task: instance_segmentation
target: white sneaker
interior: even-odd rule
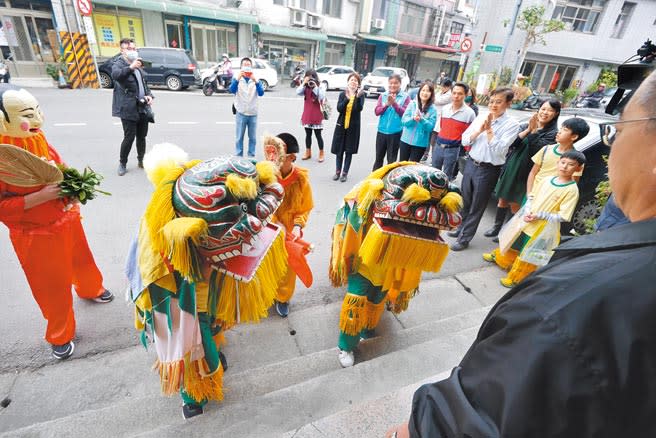
[[[345,367],[350,367],[354,365],[354,353],[351,351],[345,351],[339,350],[339,353],[338,358],[340,363],[342,367],[347,368]]]

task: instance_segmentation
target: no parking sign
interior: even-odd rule
[[[470,38],[466,38],[461,42],[460,46],[460,50],[463,52],[467,52],[471,50],[473,44],[471,39]]]
[[[82,16],[90,16],[92,12],[92,8],[91,1],[89,0],[77,0],[76,2],[78,10]]]

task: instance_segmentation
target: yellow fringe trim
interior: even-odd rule
[[[450,192],[444,195],[440,201],[440,206],[444,207],[448,213],[455,213],[463,208],[463,201],[462,196],[455,192]]]
[[[344,231],[345,224],[337,224],[333,227],[332,234],[332,238],[331,255],[329,267],[329,277],[332,285],[336,287],[340,287],[346,284],[347,280],[347,274],[343,260],[341,256],[343,241],[341,236]]]
[[[210,374],[205,359],[191,362],[185,367],[184,380],[184,391],[196,401],[209,400],[214,400],[218,401],[223,400],[223,387],[222,383],[223,377],[223,368],[220,364],[215,371]]]
[[[395,162],[384,166],[371,173],[366,179],[382,179],[387,173],[396,168],[401,166],[408,165],[417,165],[417,162],[405,161],[401,162]]]
[[[277,176],[278,170],[273,162],[266,161],[261,161],[256,164],[256,168],[259,180],[261,184],[268,185],[277,182]]]
[[[521,260],[520,258],[516,258],[509,273],[508,272],[507,278],[517,284],[524,280],[524,279],[538,268],[534,265]]]
[[[492,251],[492,253],[495,259],[495,263],[502,269],[507,271],[510,269],[517,258],[518,254],[518,251],[511,248],[504,254],[501,253],[499,248],[497,248]]]
[[[184,360],[163,363],[158,360],[154,363],[152,368],[157,371],[160,377],[161,390],[164,395],[173,395],[179,392],[182,381],[184,377]]]
[[[360,296],[349,293],[347,293],[344,298],[341,309],[339,325],[340,331],[349,335],[357,335],[365,328],[368,319],[365,307],[367,300],[366,296]]]
[[[431,199],[431,195],[430,191],[418,185],[417,183],[414,183],[405,188],[402,198],[402,201],[412,203],[420,203],[425,202]]]
[[[422,271],[438,272],[447,256],[449,250],[447,244],[437,241],[431,241],[423,239],[417,239],[383,232],[378,225],[374,222],[370,228],[360,248],[359,253],[363,263],[369,266],[377,265],[383,269],[397,268],[418,269]]]
[[[284,233],[279,233],[261,263],[251,281],[247,283],[233,278],[223,273],[219,273],[216,280],[221,291],[219,302],[217,306],[216,318],[225,326],[233,326],[237,321],[237,293],[239,293],[239,314],[240,322],[256,322],[268,316],[268,308],[273,304],[279,284],[283,281],[287,271],[287,254],[284,241]]]
[[[200,278],[200,268],[196,253],[196,246],[200,243],[200,239],[208,235],[208,226],[206,221],[200,218],[183,217],[174,219],[169,222],[162,228],[161,233],[165,240],[165,249],[164,253],[176,270],[187,279],[192,280]]]
[[[254,179],[238,176],[237,174],[231,173],[226,177],[226,187],[232,195],[239,199],[247,199],[251,200],[257,198],[257,184]]]
[[[397,314],[407,310],[409,305],[410,300],[418,293],[418,289],[414,289],[410,291],[405,291],[401,292],[395,300],[390,300],[391,310],[393,313]]]
[[[371,205],[381,194],[384,187],[384,182],[380,179],[374,179],[368,178],[361,183],[359,189],[357,197],[358,207],[358,212],[360,216],[364,217],[368,216],[368,212]]]
[[[386,300],[384,298],[380,303],[376,304],[368,300],[366,301],[365,310],[366,317],[365,328],[370,329],[376,328],[385,309],[386,304]]]

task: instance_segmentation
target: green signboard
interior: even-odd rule
[[[487,44],[489,45],[485,45],[485,49],[483,49],[487,52],[494,52],[501,53],[504,47],[496,45],[491,45]]]

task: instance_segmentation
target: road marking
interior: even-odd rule
[[[61,127],[76,126],[86,126],[87,124],[88,123],[80,122],[76,122],[72,123],[55,123],[52,125]]]
[[[194,125],[199,123],[200,122],[192,121],[171,121],[166,123],[176,125]]]
[[[279,125],[283,124],[282,122],[268,121],[262,121],[264,122],[259,122],[259,124],[264,125]]]
[[[233,121],[216,121],[215,123],[218,125],[232,125],[236,123]]]

